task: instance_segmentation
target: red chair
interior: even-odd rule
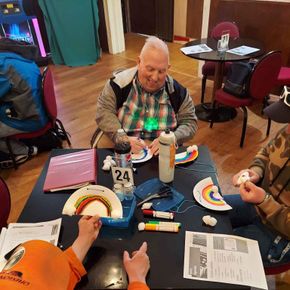
[[[234,39],[239,37],[239,30],[236,24],[232,22],[221,22],[214,27],[210,35],[212,38],[219,39],[224,32],[226,31],[230,34],[230,38]],[[206,61],[202,68],[202,73],[203,75],[202,82],[201,103],[204,103],[204,99],[206,83],[208,77],[210,76],[214,76],[215,70],[215,62],[210,61]],[[226,75],[229,67],[231,63],[230,62],[226,62],[224,66],[223,74]]]
[[[11,206],[11,202],[10,193],[8,188],[7,185],[4,180],[0,177],[0,203],[1,207],[0,214],[0,229],[7,226],[7,222],[10,212]]]
[[[276,84],[281,85],[290,85],[290,67],[281,67],[281,68],[278,75]]]
[[[219,103],[230,107],[237,108],[241,108],[244,113],[242,132],[240,143],[240,147],[243,147],[246,130],[247,122],[247,115],[248,117],[247,107],[252,105],[256,102],[264,102],[273,87],[275,86],[277,77],[281,66],[281,51],[273,51],[263,56],[255,65],[249,79],[248,90],[247,94],[244,98],[237,97],[233,95],[226,92],[222,89],[217,90],[215,96],[215,100],[213,104],[213,114],[211,120],[210,127],[212,128],[214,121],[215,117],[214,115],[216,111],[215,109],[216,103]],[[271,122],[268,118],[267,135],[268,136],[270,128]]]
[[[28,139],[37,137],[41,136],[46,133],[49,129],[53,129],[57,131],[56,133],[62,135],[67,142],[70,147],[71,143],[62,123],[57,117],[57,108],[53,77],[51,70],[47,66],[44,70],[42,80],[42,89],[44,106],[45,106],[48,117],[48,122],[43,128],[33,132],[22,133],[13,135],[6,137],[6,143],[15,169],[18,167],[15,158],[10,142],[10,140],[15,139],[15,140],[22,139]]]
[[[286,263],[288,264],[278,265],[280,266],[274,266],[264,267],[265,274],[268,275],[276,275],[287,271],[290,270],[290,263]]]

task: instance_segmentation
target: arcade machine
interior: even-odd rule
[[[35,15],[27,15],[26,11],[33,11],[32,7],[28,7],[26,6],[31,5],[32,1],[18,0],[13,0],[9,1],[5,0],[0,0],[0,38],[3,37],[13,39],[13,40],[24,41],[30,44],[36,45],[39,49],[40,59],[35,61],[40,65],[46,65],[48,62],[50,57],[46,50],[41,33],[38,20]]]

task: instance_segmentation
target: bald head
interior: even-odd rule
[[[152,37],[147,38],[145,43],[137,60],[138,72],[138,78],[142,86],[146,91],[150,92],[154,92],[158,90],[164,86],[168,70],[170,66],[169,63],[169,53],[167,45],[163,41],[153,35]]]
[[[169,52],[167,44],[156,36],[151,36],[147,38],[143,47],[140,53],[140,58],[143,58],[146,53],[150,50],[158,50],[160,53],[165,55],[168,59],[168,64],[169,62]]]

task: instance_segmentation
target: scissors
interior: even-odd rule
[[[150,195],[142,201],[137,204],[137,208],[138,207],[147,202],[153,199],[163,198],[167,197],[172,196],[172,192],[170,187],[168,186],[162,186],[157,193]]]

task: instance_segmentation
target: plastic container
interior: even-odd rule
[[[175,162],[175,136],[173,132],[172,132],[168,129],[167,129],[159,135],[159,178],[161,182],[167,183],[172,182],[174,178]]]
[[[116,183],[115,185],[114,183],[113,190],[121,202],[124,200],[124,194],[123,185],[121,184]]]
[[[134,192],[135,188],[133,184],[130,182],[126,182],[128,183],[125,183],[123,188],[124,190],[124,199],[127,200],[131,200],[134,196]]]
[[[136,199],[134,195],[133,198],[130,200],[124,200],[122,201],[123,213],[123,218],[116,219],[110,218],[101,218],[102,224],[108,226],[119,228],[128,228],[131,218],[133,217],[136,206]]]
[[[115,139],[115,156],[116,166],[119,167],[128,167],[132,168],[131,151],[131,147],[129,139],[127,135],[123,129],[118,129]]]

